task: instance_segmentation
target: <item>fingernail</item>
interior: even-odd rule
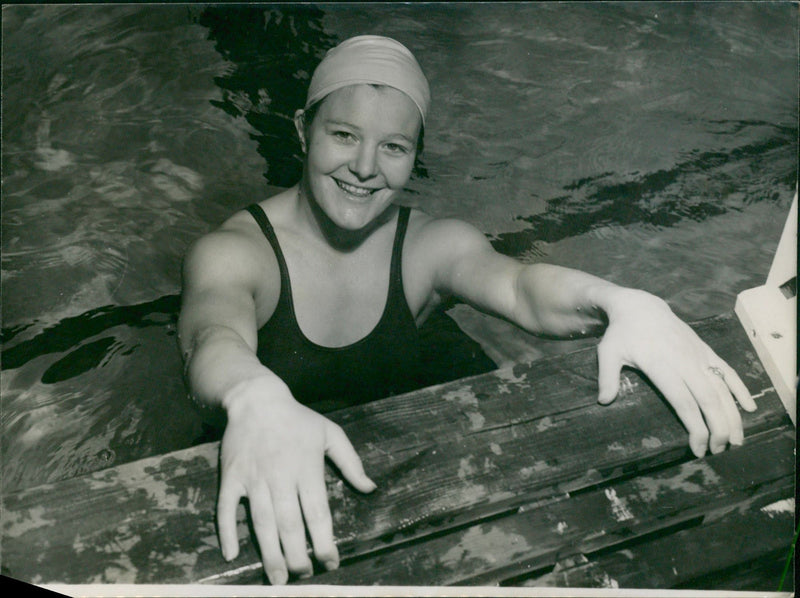
[[[283,585],[287,583],[288,577],[288,573],[281,569],[273,569],[268,572],[268,577],[270,581],[271,585]]]
[[[331,559],[324,562],[324,566],[326,570],[331,571],[337,569],[339,564],[337,560],[333,559]]]

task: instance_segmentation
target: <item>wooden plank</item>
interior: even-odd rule
[[[746,504],[720,517],[666,536],[649,539],[609,552],[599,552],[587,557],[581,555],[573,559],[573,566],[556,566],[553,571],[525,580],[515,580],[519,585],[530,587],[659,588],[749,591],[793,591],[793,581],[790,574],[780,586],[782,576],[790,548],[794,516],[794,499],[786,498],[764,506],[756,503]]]
[[[3,534],[3,574],[34,583],[54,581],[69,583],[141,583],[140,571],[147,571],[147,579],[186,579],[196,568],[203,569],[203,559],[207,557],[218,567],[219,561],[213,516],[216,493],[217,446],[209,444],[171,454],[164,457],[144,460],[58,483],[21,491],[4,497]],[[251,559],[255,554],[250,546]]]
[[[597,383],[597,368],[595,347],[564,354],[417,391],[406,395],[402,401],[386,400],[331,414],[332,418],[345,427],[352,426],[364,444],[377,440],[383,444],[395,437],[398,441],[398,449],[412,437],[420,445],[438,441],[442,436],[469,435],[478,430],[544,417],[556,412],[592,406],[596,403]],[[751,390],[757,393],[771,385],[736,318],[731,314],[706,319],[694,325],[696,331],[717,353],[737,370]],[[649,383],[636,373],[625,369],[621,380],[621,398],[648,395]],[[415,420],[423,416],[426,426],[414,425]]]
[[[340,570],[315,576],[309,583],[348,584],[494,585],[519,577],[528,572],[546,569],[550,580],[569,586],[581,586],[584,581],[580,574],[594,575],[595,571],[577,568],[572,577],[551,572],[561,561],[616,546],[623,547],[644,535],[665,532],[701,519],[712,521],[732,512],[751,511],[793,496],[793,428],[785,428],[760,434],[747,446],[598,488],[567,498],[540,505],[533,505],[519,512],[470,526],[418,543],[383,552],[371,558],[345,562]],[[756,556],[779,547],[787,552],[793,533],[792,518],[783,516],[761,541],[751,536],[750,553]],[[631,587],[672,587],[650,583],[647,577],[637,577]],[[695,562],[695,572],[716,566],[714,560]],[[674,551],[683,549],[680,539],[662,541]],[[734,546],[729,552],[748,554]]]
[[[482,375],[332,414],[332,418],[343,425],[380,489],[370,496],[358,495],[329,473],[329,493],[341,555],[348,558],[399,545],[479,519],[511,512],[525,504],[558,496],[610,480],[629,477],[648,468],[689,460],[685,432],[666,406],[638,374],[627,372],[621,397],[608,408],[596,405],[596,362],[593,349]],[[237,570],[261,572],[242,509],[240,513],[240,538],[244,538],[242,554],[230,565],[219,554],[213,521],[216,492],[217,444],[208,444],[49,485],[16,492],[4,497],[4,573],[39,583],[186,583],[208,578],[235,580]],[[703,321],[697,331],[741,372],[753,391],[759,388],[759,411],[744,417],[748,437],[788,420],[779,402],[752,353],[741,354],[743,334],[737,322],[731,316]]]

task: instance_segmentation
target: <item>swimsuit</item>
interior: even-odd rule
[[[258,330],[258,359],[287,384],[296,400],[320,412],[342,408],[409,391],[421,386],[418,374],[420,363],[419,336],[414,317],[407,303],[403,287],[401,266],[403,242],[411,209],[400,207],[392,252],[388,294],[383,313],[377,325],[367,336],[349,345],[335,348],[318,345],[307,338],[299,327],[294,309],[289,272],[275,232],[262,208],[257,203],[247,207],[272,247],[279,265],[281,283],[279,299],[272,317]]]
[[[263,209],[257,203],[246,208],[257,222],[272,247],[279,265],[281,281],[279,300],[270,319],[258,332],[257,357],[287,384],[297,400],[321,413],[493,370],[498,366],[482,351],[481,345],[465,334],[445,312],[446,303],[432,312],[418,331],[404,295],[401,270],[403,242],[410,212],[409,208],[400,208],[391,259],[389,289],[383,314],[378,324],[366,337],[348,346],[337,348],[320,346],[306,338],[296,321],[288,269],[274,231]],[[207,425],[200,442],[219,440],[227,420],[225,409],[208,407],[195,401],[190,402]]]

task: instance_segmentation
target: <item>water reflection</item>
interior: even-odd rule
[[[504,253],[583,269],[620,283],[645,288],[666,298],[685,319],[696,319],[731,309],[736,292],[762,283],[794,192],[797,169],[797,6],[787,3],[547,3],[491,3],[363,4],[8,6],[3,11],[2,391],[4,484],[6,489],[47,481],[186,446],[209,437],[187,408],[174,327],[180,284],[180,260],[188,244],[242,206],[271,193],[266,184],[293,185],[301,170],[292,114],[303,102],[310,72],[327,48],[352,35],[372,32],[397,38],[413,50],[431,82],[434,101],[426,131],[426,176],[417,172],[404,199],[436,216],[453,216],[475,223]],[[532,340],[468,309],[458,323],[476,337],[508,351],[509,360],[528,355]],[[566,350],[570,344],[535,342],[540,355]]]
[[[552,243],[586,234],[597,229],[642,224],[647,228],[672,227],[687,219],[699,222],[724,214],[730,209],[741,211],[745,205],[755,202],[780,200],[779,188],[791,188],[794,177],[790,163],[781,175],[772,181],[776,186],[772,192],[764,193],[762,189],[743,192],[735,187],[734,178],[724,175],[723,171],[753,171],[753,165],[767,156],[775,155],[775,165],[796,145],[796,128],[757,122],[729,122],[731,136],[749,128],[767,128],[766,137],[756,142],[712,152],[690,152],[685,161],[676,163],[672,168],[647,173],[623,182],[615,182],[616,175],[610,172],[578,180],[564,186],[565,195],[548,198],[546,210],[539,214],[519,216],[518,220],[529,225],[525,230],[496,235],[492,242],[497,250],[510,255],[521,256],[536,242]],[[685,192],[691,180],[707,177],[705,191],[694,196]]]
[[[299,180],[302,168],[302,157],[293,119],[296,110],[304,106],[311,75],[326,51],[342,40],[325,32],[323,22],[327,13],[311,4],[286,4],[272,7],[266,5],[208,6],[195,21],[208,29],[208,36],[221,56],[231,63],[230,71],[213,79],[223,92],[221,100],[211,100],[211,104],[220,108],[233,117],[244,119],[258,132],[250,135],[258,144],[258,153],[266,159],[265,179],[272,185],[280,187],[291,186]],[[422,157],[418,154],[412,174],[416,177],[427,177]]]
[[[209,36],[222,56],[233,63],[230,72],[215,78],[215,82],[223,91],[223,99],[210,102],[235,117],[244,117],[258,133],[251,136],[258,142],[258,152],[266,159],[267,169],[265,176],[268,182],[277,186],[290,186],[298,181],[301,171],[301,156],[293,121],[294,111],[303,106],[311,74],[326,50],[336,44],[335,38],[324,32],[321,22],[324,13],[313,5],[301,4],[288,4],[273,8],[261,5],[233,6],[211,6],[204,9],[196,22],[208,28]]]

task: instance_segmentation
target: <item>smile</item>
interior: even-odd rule
[[[341,189],[350,195],[359,198],[367,198],[376,190],[367,188],[351,185],[337,179],[335,179],[336,183],[339,187]]]

